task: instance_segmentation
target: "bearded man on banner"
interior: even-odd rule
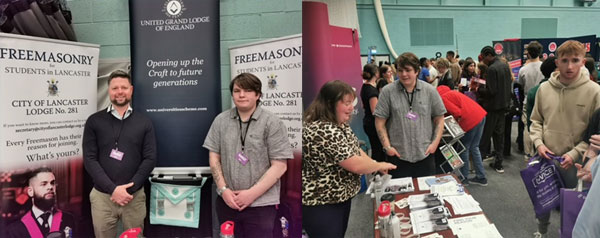
[[[33,238],[52,237],[71,237],[73,233],[74,223],[74,219],[72,215],[62,211],[56,207],[56,183],[55,176],[51,169],[46,167],[41,167],[31,172],[28,181],[28,186],[26,190],[28,195],[31,199],[32,203],[32,207],[17,221],[8,226],[7,230],[9,238],[16,238],[29,237]]]

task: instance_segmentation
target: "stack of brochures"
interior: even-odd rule
[[[418,186],[420,191],[430,190],[430,187],[429,184],[425,181],[432,178],[435,178],[435,176],[426,176],[424,177],[419,177],[417,178]]]
[[[482,213],[478,215],[468,216],[448,219],[448,225],[454,234],[460,238],[502,238],[501,234],[498,231],[494,224],[489,223],[487,219]]]
[[[443,206],[444,203],[441,197],[437,194],[430,193],[428,194],[422,194],[412,195],[408,196],[408,205],[411,211],[440,206]]]
[[[447,196],[443,198],[446,201],[451,205],[454,212],[454,214],[459,215],[481,212],[482,210],[478,203],[472,196],[467,194],[462,194],[464,195],[454,196]]]
[[[411,177],[407,177],[403,178],[398,178],[389,180],[384,186],[384,193],[389,193],[396,194],[400,193],[413,192],[414,188],[413,181]]]
[[[449,210],[443,206],[443,202],[438,194],[421,194],[417,195],[412,195],[408,197],[408,202],[410,210],[410,216],[413,232],[415,234],[420,234],[449,229],[448,228],[448,219],[450,216]]]
[[[456,182],[456,180],[453,176],[449,175],[444,175],[446,176],[439,177],[435,177],[429,178],[425,180],[426,182],[429,186],[433,185],[437,185],[442,184],[449,182]]]
[[[461,195],[465,193],[464,190],[463,186],[455,181],[451,181],[441,184],[434,184],[430,186],[430,189],[432,193],[438,193],[441,197],[452,196]]]

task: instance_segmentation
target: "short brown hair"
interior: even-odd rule
[[[324,121],[333,123],[337,123],[336,110],[336,106],[338,101],[343,100],[344,95],[352,95],[355,99],[356,94],[352,87],[347,83],[343,81],[339,80],[335,80],[325,83],[320,89],[318,94],[314,100],[310,105],[304,112],[304,122],[309,123],[315,121]]]
[[[586,50],[584,45],[580,42],[575,40],[568,40],[559,46],[557,50],[557,57],[561,57],[565,55],[573,55],[585,57]]]
[[[129,83],[133,86],[130,74],[122,70],[114,70],[109,76],[108,81],[108,83],[109,85],[112,80],[112,79],[117,78],[124,78],[128,79]]]
[[[419,59],[414,53],[410,52],[406,52],[397,57],[397,58],[395,62],[395,65],[398,70],[402,68],[411,67],[413,68],[415,72],[420,73],[421,68]]]
[[[262,95],[262,84],[259,78],[256,76],[250,73],[242,73],[234,77],[231,81],[229,86],[230,90],[230,94],[231,92],[233,95],[233,91],[234,85],[238,85],[242,89],[254,91],[257,94]],[[258,104],[260,101],[260,96],[257,102]]]
[[[528,45],[526,49],[528,54],[531,58],[539,58],[540,54],[541,55],[543,48],[543,46],[537,41],[531,41]]]

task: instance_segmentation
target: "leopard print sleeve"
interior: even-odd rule
[[[352,131],[349,126],[319,121],[303,125],[303,155],[302,176],[303,190],[302,195],[303,205],[310,205],[333,204],[346,201],[357,194],[360,188],[360,175],[354,174],[342,168],[339,163],[344,160],[359,154],[358,140]]]
[[[324,133],[323,137],[323,141],[327,143],[324,144],[324,152],[327,156],[327,158],[332,160],[333,163],[338,164],[343,161],[351,157],[356,155],[360,155],[359,148],[358,140],[354,133],[351,130],[349,126],[345,125],[339,125],[329,124],[324,126],[324,130],[330,133]]]

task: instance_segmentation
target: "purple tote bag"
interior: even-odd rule
[[[564,187],[564,185],[559,173],[553,161],[545,159],[537,155],[536,155],[529,160],[528,167],[520,171],[521,176],[528,193],[533,204],[536,215],[536,217],[549,213],[554,208],[558,207],[560,204],[560,189]],[[560,161],[562,158],[555,156],[550,156],[554,160]]]
[[[571,238],[573,229],[578,216],[587,196],[587,192],[582,192],[582,182],[583,181],[579,180],[577,189],[566,189],[562,188],[560,194],[561,218],[561,225],[560,230],[561,238]]]

